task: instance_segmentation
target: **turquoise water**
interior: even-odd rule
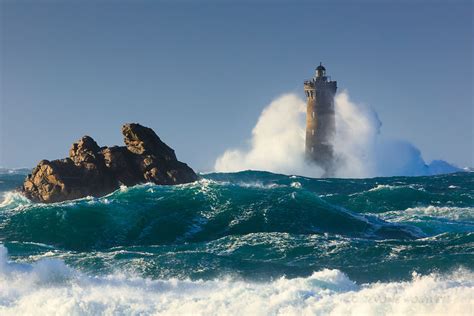
[[[402,177],[363,179],[315,179],[253,171],[225,174],[204,174],[197,183],[170,187],[147,184],[121,189],[103,198],[89,198],[53,204],[33,204],[12,190],[22,184],[25,174],[22,170],[0,173],[0,190],[4,196],[0,209],[0,243],[3,250],[4,269],[0,284],[12,290],[0,293],[0,304],[6,312],[22,311],[24,295],[36,295],[45,290],[41,281],[33,292],[20,290],[10,283],[12,276],[29,279],[43,264],[49,291],[52,286],[71,290],[71,284],[80,280],[102,280],[101,286],[119,283],[131,291],[129,283],[120,283],[132,279],[144,282],[136,285],[140,291],[159,281],[185,288],[206,286],[207,301],[218,302],[209,284],[215,282],[224,287],[266,286],[267,290],[279,288],[275,282],[289,282],[286,286],[293,287],[299,279],[310,283],[310,288],[288,305],[296,310],[285,310],[298,314],[306,308],[324,313],[335,310],[318,310],[307,301],[336,288],[333,301],[343,293],[362,293],[361,286],[373,288],[381,284],[403,286],[420,282],[415,275],[446,281],[457,291],[464,290],[469,297],[455,306],[472,309],[474,256],[474,173],[462,173],[425,177]],[[104,311],[96,306],[110,306],[110,302],[103,298],[89,309],[80,309],[81,304],[71,304],[80,315]],[[137,313],[159,313],[156,309],[146,310],[152,305],[143,303]],[[175,306],[161,311],[165,313],[185,312]],[[116,301],[112,311],[127,314]],[[282,310],[263,309],[263,314],[279,314]],[[159,287],[157,301],[165,296],[163,288]],[[49,276],[63,270],[59,281]],[[437,308],[435,304],[428,302],[427,308]],[[395,310],[389,309],[381,312],[389,314]],[[230,306],[236,302],[228,297]]]

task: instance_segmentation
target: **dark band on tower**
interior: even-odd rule
[[[321,63],[316,69],[315,76],[310,80],[304,81],[304,88],[307,99],[306,134],[306,141],[305,146],[306,158],[311,162],[315,163],[325,170],[325,176],[331,176],[333,172],[334,164],[333,142],[335,134],[335,121],[334,98],[337,88],[337,82],[329,79],[326,75],[326,69]]]

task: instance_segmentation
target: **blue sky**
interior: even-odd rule
[[[409,140],[420,149],[425,160],[444,159],[461,166],[474,165],[473,68],[473,9],[471,1],[401,1],[271,2],[205,1],[198,4],[192,2],[130,1],[0,1],[1,71],[0,167],[33,167],[39,160],[66,157],[71,143],[87,133],[101,145],[123,144],[120,126],[126,122],[137,122],[153,128],[162,139],[176,150],[178,158],[200,171],[211,170],[217,157],[228,148],[245,145],[262,109],[282,93],[293,92],[303,95],[303,81],[313,75],[314,69],[322,60],[340,89],[347,89],[354,102],[369,104],[379,113],[384,137]]]

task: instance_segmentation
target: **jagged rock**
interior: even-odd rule
[[[155,133],[152,129],[140,125],[138,124],[133,123],[129,124],[125,124],[122,128],[122,133],[124,136],[124,141],[126,145],[128,150],[136,154],[143,155],[147,154],[149,155],[153,155],[157,158],[159,158],[171,161],[176,161],[177,159],[173,149],[166,145]]]
[[[83,136],[78,142],[73,144],[69,152],[69,155],[71,159],[75,164],[79,164],[83,162],[96,162],[100,148],[97,144],[92,138],[88,136]]]
[[[126,147],[120,146],[114,146],[112,147],[106,147],[101,150],[101,153],[104,158],[104,162],[106,167],[115,175],[115,179],[121,184],[123,184],[127,186],[131,186],[140,183],[145,182],[143,175],[139,169],[136,166],[134,159],[134,154],[128,151]]]
[[[22,188],[25,196],[34,201],[49,203],[80,198],[88,196],[102,196],[118,189],[121,184],[129,186],[146,182],[153,182],[157,184],[167,185],[187,183],[197,180],[197,176],[191,168],[184,163],[178,161],[173,149],[162,142],[152,129],[136,124],[125,124],[122,128],[126,147],[117,146],[100,148],[94,140],[88,136],[83,137],[71,147],[68,158],[60,160],[42,160],[26,179]]]
[[[23,186],[23,190],[26,196],[34,201],[45,202],[56,202],[90,196],[100,196],[113,191],[116,187],[114,179],[110,174],[106,173],[103,167],[94,163],[85,163],[79,166],[74,163],[72,159],[66,158],[67,159],[49,161],[47,160],[42,160],[25,181]]]

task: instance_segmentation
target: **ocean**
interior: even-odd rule
[[[22,184],[28,170],[1,170],[0,178],[0,315],[174,315],[179,314],[214,315],[474,315],[474,172],[424,177],[400,177],[361,179],[317,179],[253,171],[203,174],[197,183],[173,186],[147,184],[121,188],[110,195],[52,204],[33,204],[13,190]]]

